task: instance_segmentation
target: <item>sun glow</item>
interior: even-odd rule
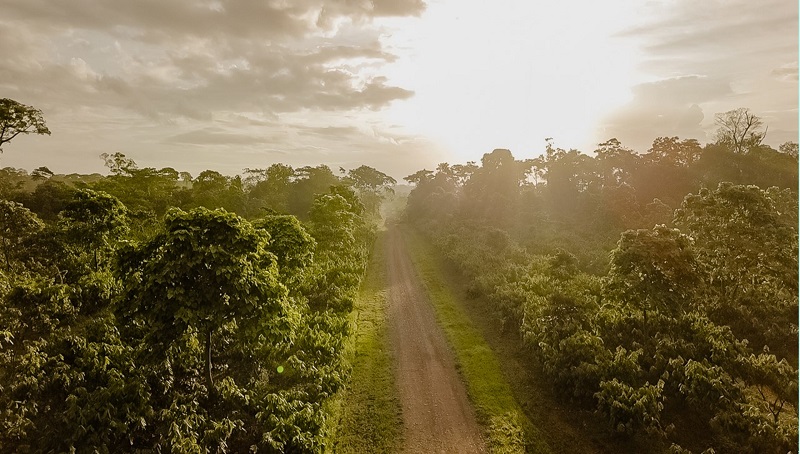
[[[635,23],[636,11],[632,2],[563,2],[559,1],[533,2],[508,1],[488,2],[443,0],[429,2],[423,17],[386,37],[386,43],[401,57],[388,70],[389,80],[416,92],[412,99],[393,105],[388,114],[393,122],[406,126],[411,132],[429,136],[449,150],[454,161],[478,160],[483,154],[495,148],[509,148],[518,157],[538,155],[543,151],[545,138],[553,137],[557,146],[591,152],[598,141],[607,139],[596,129],[601,116],[630,100],[630,88],[642,78],[636,71],[637,50],[633,44],[613,34]]]

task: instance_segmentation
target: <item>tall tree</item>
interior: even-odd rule
[[[368,212],[375,215],[379,210],[381,202],[385,196],[394,192],[392,186],[397,183],[395,179],[369,166],[363,165],[355,169],[348,171],[345,181],[350,183],[357,189]]]
[[[605,142],[598,144],[598,148],[595,150],[597,163],[599,172],[605,186],[615,186],[619,184],[631,184],[631,175],[636,169],[638,162],[638,156],[633,150],[622,145],[620,141],[614,137]]]
[[[117,152],[112,154],[102,153],[100,156],[104,161],[105,166],[115,175],[121,175],[130,176],[132,172],[136,170],[138,167],[134,160],[126,157],[126,155],[120,152]]]
[[[464,184],[464,199],[468,210],[472,210],[481,217],[488,219],[493,219],[498,222],[509,221],[519,195],[521,183],[526,177],[526,169],[523,164],[515,160],[510,150],[506,149],[496,149],[489,153],[484,154],[481,160],[481,167],[475,170],[468,181]],[[456,186],[451,175],[443,174],[455,190]]]
[[[779,146],[779,151],[788,155],[798,160],[799,150],[799,146],[797,142],[790,141],[784,143]]]
[[[659,137],[654,140],[651,148],[648,152],[649,157],[654,161],[676,165],[685,167],[695,162],[699,159],[702,152],[702,148],[696,139],[687,139],[681,140],[677,136],[673,137]]]
[[[315,167],[306,166],[296,169],[293,179],[288,199],[288,204],[289,214],[292,214],[303,220],[308,219],[309,213],[314,203],[315,195],[327,193],[330,187],[339,184],[339,179],[331,170],[327,165],[320,165]]]
[[[253,215],[258,215],[263,214],[263,211],[269,211],[281,214],[289,213],[289,200],[291,183],[295,175],[294,169],[290,166],[284,164],[276,163],[265,169],[248,169],[251,181],[255,181],[248,194],[249,202],[252,207],[251,211]]]
[[[744,153],[750,149],[760,145],[766,135],[766,130],[760,131],[763,124],[761,118],[752,113],[746,108],[739,108],[722,113],[715,114],[715,122],[718,128],[716,134],[717,143],[728,146],[738,153]]]
[[[10,141],[21,134],[45,134],[50,135],[50,131],[46,125],[41,111],[33,107],[25,105],[13,100],[6,98],[0,99],[0,153],[2,153],[2,145]]]
[[[368,190],[374,192],[390,189],[391,185],[396,184],[396,180],[386,174],[366,165],[363,165],[347,172],[348,179],[353,182],[353,185],[360,190]]]
[[[433,171],[423,169],[414,173],[403,178],[403,179],[412,184],[418,186],[433,179],[434,173]]]

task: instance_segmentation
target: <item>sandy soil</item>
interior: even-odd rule
[[[408,255],[401,233],[394,227],[389,227],[387,244],[388,272],[390,287],[388,316],[391,341],[396,365],[396,380],[399,390],[403,413],[404,431],[404,452],[417,453],[481,453],[486,451],[474,413],[467,397],[465,388],[456,370],[453,355],[435,319],[433,309],[425,294]]]

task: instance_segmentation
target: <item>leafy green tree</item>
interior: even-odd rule
[[[3,388],[0,399],[0,450],[24,447],[31,452],[66,452],[84,449],[101,452],[130,450],[142,429],[149,411],[147,390],[135,365],[131,348],[121,342],[114,318],[107,309],[114,289],[114,282],[107,274],[93,273],[76,282],[66,284],[43,278],[20,280],[0,303],[0,323],[9,329],[13,342],[0,348],[0,384]]]
[[[469,161],[465,164],[455,164],[450,167],[452,175],[456,182],[457,186],[462,187],[471,177],[479,168],[474,161]]]
[[[695,139],[687,139],[681,140],[677,137],[657,137],[648,152],[639,158],[639,164],[631,179],[631,186],[635,187],[637,199],[640,205],[648,204],[657,198],[669,206],[674,208],[679,204],[684,195],[697,187],[697,179],[693,170],[693,165],[705,154]]]
[[[791,189],[796,193],[798,186],[798,172],[797,159],[789,154],[775,150],[768,146],[763,145],[750,149],[741,159],[741,173],[744,183],[757,185],[763,189],[767,189],[774,186]]]
[[[675,225],[694,239],[695,249],[710,293],[707,299],[711,312],[719,322],[733,326],[738,334],[752,342],[765,343],[790,357],[796,357],[797,335],[796,327],[797,311],[798,274],[797,197],[789,191],[772,188],[766,191],[757,187],[722,183],[714,190],[702,189],[696,194],[688,195],[675,215]]]
[[[358,196],[352,188],[344,185],[332,186],[328,194],[317,195],[310,213],[310,230],[317,243],[314,265],[304,286],[303,293],[308,299],[311,309],[317,311],[331,310],[336,313],[344,314],[350,311],[368,259],[369,245],[373,237],[373,231],[366,223],[363,216],[365,209]]]
[[[0,252],[2,252],[4,269],[12,272],[14,263],[25,260],[26,254],[25,242],[44,228],[42,221],[32,212],[18,203],[0,199]]]
[[[65,209],[68,203],[73,199],[76,188],[61,181],[50,179],[39,183],[31,193],[25,192],[20,193],[14,198],[19,202],[36,214],[44,221],[55,221],[58,217],[58,213]]]
[[[45,134],[50,135],[50,131],[46,125],[41,111],[33,107],[25,105],[13,100],[6,98],[0,99],[0,153],[2,153],[2,146],[21,134],[29,134],[33,133],[41,135]]]
[[[31,177],[35,180],[47,180],[55,175],[49,168],[43,166],[35,169],[31,172]]]
[[[786,411],[792,403],[797,402],[798,394],[798,379],[797,370],[790,365],[785,359],[778,360],[775,355],[767,353],[761,353],[758,355],[752,354],[742,361],[746,369],[747,375],[752,381],[763,408],[768,411],[774,423],[780,423],[782,418],[786,416]]]
[[[138,166],[133,159],[125,157],[127,156],[119,151],[112,154],[103,153],[99,156],[104,160],[105,165],[114,175],[125,176],[130,176],[132,172],[138,169]]]
[[[345,181],[352,184],[358,191],[361,196],[361,200],[368,212],[372,214],[377,214],[381,203],[385,195],[393,193],[392,186],[397,183],[395,179],[369,166],[363,165],[355,169],[348,171]]]
[[[522,182],[525,178],[525,169],[522,163],[516,161],[510,151],[506,149],[496,149],[489,153],[484,154],[481,160],[481,167],[475,171],[463,187],[465,204],[464,208],[475,213],[480,217],[490,219],[500,223],[510,221],[518,199]],[[455,189],[456,185],[451,175],[445,173],[450,187]]]
[[[643,312],[646,325],[648,312],[659,312],[673,316],[691,310],[698,292],[697,287],[701,281],[699,267],[689,238],[676,229],[670,229],[664,226],[657,226],[650,230],[631,230],[623,233],[616,248],[611,254],[611,267],[606,284],[606,293],[613,298],[617,298],[630,307]]]
[[[638,389],[614,379],[600,383],[600,391],[596,394],[599,409],[608,416],[610,425],[617,432],[632,434],[641,431],[646,431],[651,434],[660,435],[664,429],[661,423],[661,413],[663,409],[663,395],[664,381],[659,381],[656,385],[646,384]]]
[[[386,174],[366,165],[363,165],[355,169],[347,171],[347,177],[352,183],[354,187],[360,190],[367,190],[371,192],[378,192],[390,190],[392,185],[396,184],[396,180]]]
[[[322,165],[315,167],[306,166],[296,169],[288,199],[288,214],[292,214],[303,220],[307,220],[315,198],[317,195],[327,193],[329,188],[340,183],[339,179],[331,170],[328,166]]]
[[[101,260],[109,256],[115,245],[129,230],[128,224],[127,209],[118,199],[106,193],[87,189],[82,189],[75,192],[73,199],[60,214],[60,224],[65,236],[65,240],[71,247],[72,253],[79,257],[85,255],[92,257],[92,266],[96,271],[100,268]]]
[[[290,310],[284,300],[286,289],[279,283],[276,257],[268,251],[269,234],[264,229],[256,229],[246,221],[230,213],[199,208],[188,212],[173,210],[166,216],[164,232],[141,245],[124,251],[120,260],[120,277],[124,283],[124,303],[119,308],[121,316],[133,323],[142,323],[145,344],[163,353],[189,333],[198,333],[204,348],[205,387],[209,396],[215,394],[213,357],[215,336],[232,337],[246,344],[278,344],[289,334],[286,318]],[[217,367],[217,375],[223,375],[226,367]],[[225,345],[221,340],[216,345]]]
[[[310,219],[315,239],[326,246],[340,248],[347,248],[352,246],[355,242],[353,231],[360,215],[364,209],[353,192],[348,198],[346,194],[329,193],[317,196],[310,212]]]
[[[192,182],[192,189],[193,199],[195,206],[213,209],[222,207],[223,202],[230,183],[229,178],[216,171],[210,170],[205,170],[198,175]]]
[[[687,139],[681,140],[677,137],[659,137],[654,140],[651,148],[648,152],[649,158],[655,161],[662,162],[685,167],[690,165],[697,161],[702,153],[702,148],[696,139]]]
[[[14,199],[17,192],[22,190],[28,177],[27,172],[22,169],[16,169],[9,167],[0,169],[0,198],[10,199]]]
[[[120,152],[112,155],[105,154],[101,155],[112,174],[93,184],[93,188],[113,195],[123,202],[128,209],[131,216],[141,221],[140,230],[148,230],[145,226],[156,221],[154,218],[163,216],[169,206],[185,206],[188,202],[188,189],[179,187],[181,173],[170,167],[158,169],[148,167],[140,169],[137,163]]]
[[[598,148],[594,151],[596,155],[595,159],[597,163],[602,177],[606,186],[615,186],[621,184],[631,184],[631,176],[636,170],[638,163],[639,157],[633,150],[623,146],[619,140],[615,138],[611,138],[605,142],[598,144]]]
[[[313,252],[316,246],[316,241],[306,230],[296,217],[289,215],[272,215],[252,221],[254,228],[266,230],[270,235],[269,251],[275,255],[282,276],[291,275],[298,270],[310,265],[313,261]]]
[[[294,169],[290,166],[282,164],[274,164],[265,170],[254,169],[250,171],[252,175],[258,175],[257,180],[250,190],[248,195],[251,205],[254,205],[251,211],[255,214],[262,210],[271,210],[276,213],[285,214],[289,212],[289,200],[292,180],[295,175]]]
[[[403,179],[412,184],[419,186],[419,185],[432,179],[435,172],[424,169],[416,172],[408,176]]]
[[[596,192],[600,186],[600,181],[592,158],[573,149],[568,151],[559,148],[555,148],[548,142],[544,161],[545,169],[544,177],[546,181],[545,193],[549,204],[549,210],[552,217],[571,222],[583,223],[590,218],[595,209],[589,205],[590,193]]]
[[[421,170],[404,178],[408,182],[415,184],[415,187],[408,196],[409,201],[407,211],[409,217],[418,221],[435,221],[451,215],[458,209],[459,197],[455,179],[447,172]]]

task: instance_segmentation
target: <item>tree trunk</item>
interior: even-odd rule
[[[2,244],[3,248],[2,248],[6,266],[6,271],[10,271],[11,267],[10,266],[10,262],[8,249],[9,249],[7,242],[7,239],[3,238]]]
[[[208,392],[209,398],[215,394],[215,390],[213,382],[212,369],[212,336],[213,328],[209,327],[206,334],[206,343],[205,347],[206,353],[206,362],[205,367],[206,377],[206,381]]]
[[[643,310],[643,341],[646,342],[649,338],[649,330],[647,313],[647,309],[646,306]]]

